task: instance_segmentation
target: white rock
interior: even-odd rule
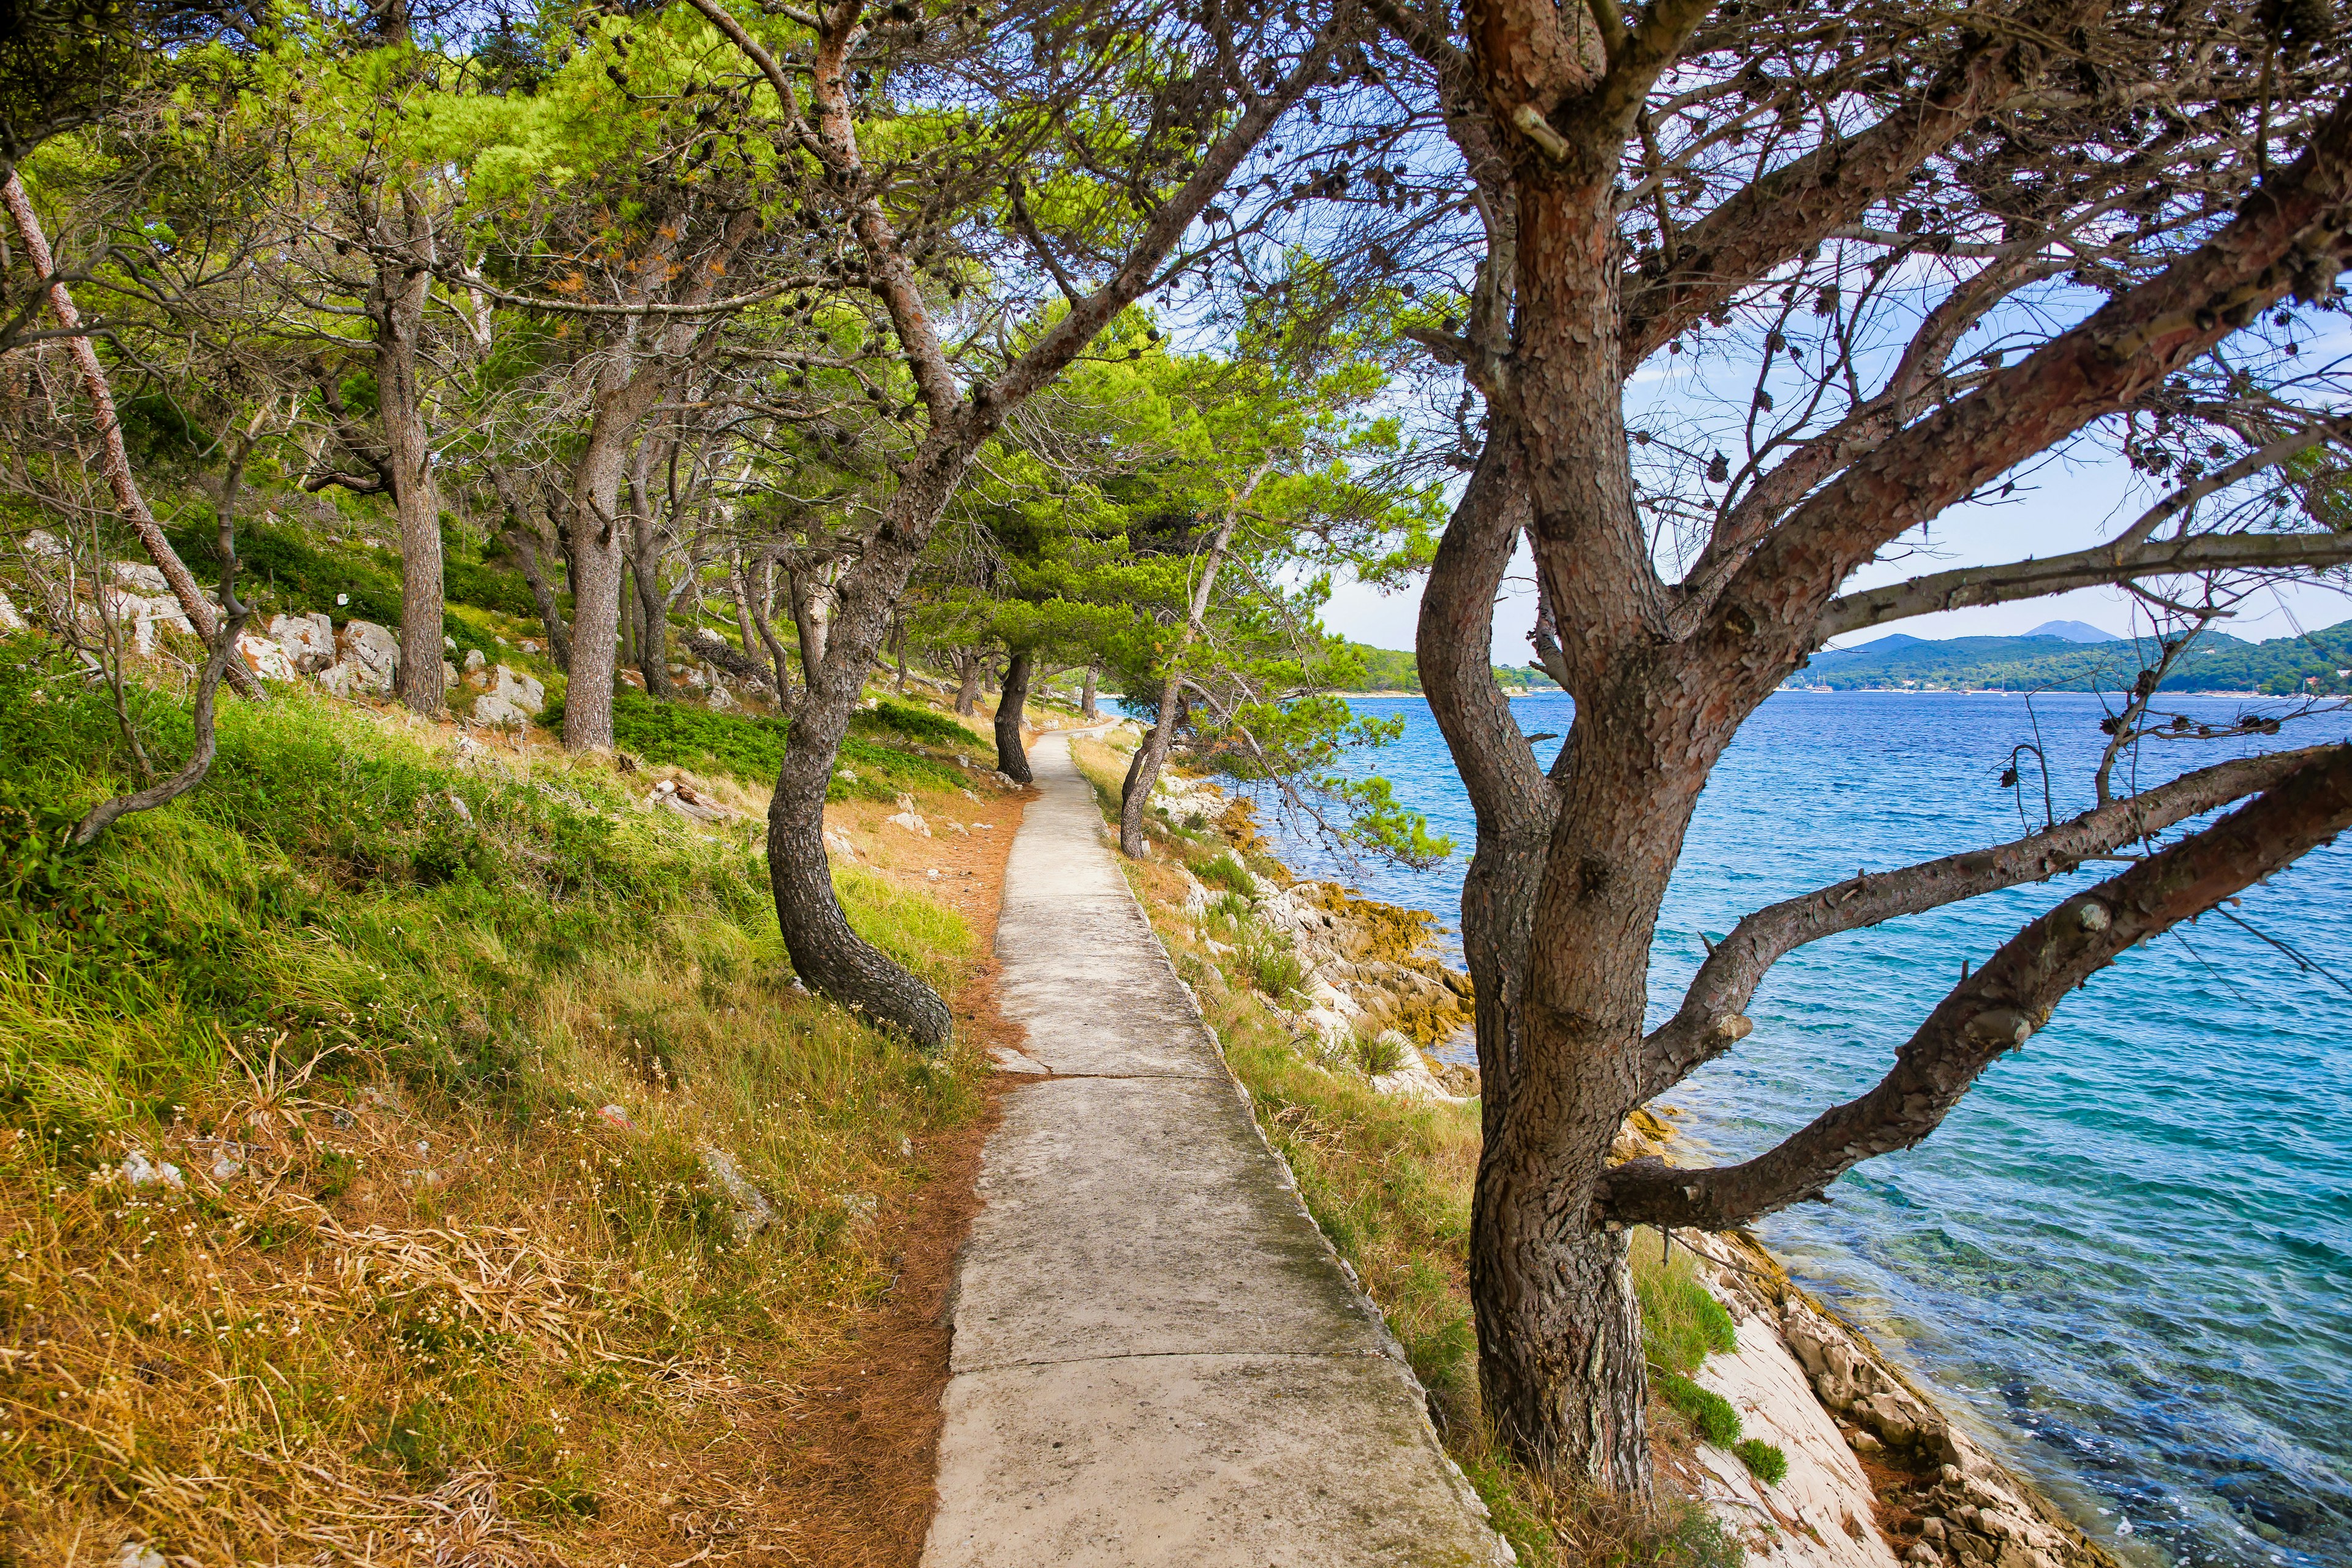
[[[827,826],[823,831],[823,841],[828,852],[853,859],[857,858],[857,851],[854,843],[845,832]]]
[[[460,682],[460,678],[457,668],[451,661],[446,659],[441,662],[444,690],[454,689]]]
[[[287,658],[299,674],[314,674],[335,663],[337,655],[336,640],[331,618],[322,613],[305,616],[276,616],[269,621],[267,634],[285,649]]]
[[[34,530],[24,539],[24,548],[28,553],[49,560],[65,560],[71,554],[67,546],[54,535],[44,530]]]
[[[889,824],[899,826],[909,832],[927,838],[931,837],[930,829],[922,816],[910,809],[892,815],[886,819]]]
[[[698,1150],[705,1171],[738,1206],[730,1217],[738,1242],[750,1238],[775,1220],[775,1210],[762,1194],[743,1175],[729,1154],[707,1143]]]
[[[110,1568],[168,1568],[167,1559],[152,1546],[134,1540],[125,1540]]]
[[[520,645],[520,650],[526,653],[536,655],[543,651],[541,644],[535,639],[526,638],[521,641]]]
[[[286,648],[273,637],[244,632],[237,638],[236,651],[254,674],[266,680],[290,681],[298,679],[299,673]]]
[[[736,710],[740,706],[724,686],[714,682],[709,686],[707,700],[708,707],[716,711],[729,711]]]
[[[1402,1045],[1405,1056],[1404,1064],[1393,1072],[1375,1076],[1370,1080],[1378,1092],[1423,1100],[1456,1103],[1465,1103],[1466,1097],[1453,1094],[1437,1079],[1421,1052],[1396,1031],[1383,1031],[1382,1037]]]
[[[26,623],[5,591],[0,591],[0,631],[14,632],[26,629]]]
[[[122,586],[152,595],[166,595],[170,594],[170,584],[160,568],[149,563],[118,562],[112,563],[112,574],[116,583]]]
[[[121,1178],[132,1186],[166,1185],[175,1188],[184,1188],[184,1183],[179,1168],[167,1162],[152,1162],[143,1151],[134,1149],[128,1153],[118,1168]]]
[[[398,640],[387,628],[373,623],[352,619],[338,632],[336,667],[346,668],[350,672],[333,683],[346,694],[383,694],[390,692],[401,658]]]
[[[483,652],[478,648],[468,648],[466,653],[463,663],[463,669],[468,672],[478,670],[484,668],[486,661]]]
[[[496,667],[489,689],[475,700],[472,716],[479,722],[520,728],[545,707],[543,682],[502,664]]]

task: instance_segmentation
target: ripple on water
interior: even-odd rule
[[[2313,1568],[2352,1566],[2352,1001],[2229,922],[2210,918],[2130,955],[2072,999],[2024,1051],[2003,1060],[1925,1146],[1868,1164],[1833,1188],[1834,1204],[1773,1217],[1762,1231],[1792,1268],[1947,1393],[1952,1407],[2112,1546],[2140,1562]],[[1700,931],[1719,935],[1750,909],[1826,882],[2015,835],[2018,817],[1993,779],[2029,725],[2019,700],[1872,693],[1774,697],[1748,725],[1704,797],[1662,920],[1653,963],[1653,1009],[1659,1016],[1705,956]],[[1869,1084],[1967,960],[1979,963],[2025,920],[2088,882],[2081,876],[1822,942],[1778,965],[1750,1006],[1754,1034],[1677,1091],[1696,1142],[1727,1157],[1751,1152]],[[1293,840],[1294,865],[1355,881],[1371,895],[1455,918],[1473,825],[1448,756],[1417,699],[1360,703],[1406,719],[1405,738],[1372,764],[1463,850],[1432,873],[1337,865]],[[2238,915],[2352,978],[2352,843],[2323,851],[2246,897]],[[2100,740],[2093,699],[2060,696],[2036,702],[2060,784],[2087,781]],[[1514,703],[1524,731],[1566,731],[1569,704],[1558,695]],[[2220,759],[2206,750],[2151,757],[2148,777]],[[2199,715],[2234,716],[2234,700],[2182,699]]]

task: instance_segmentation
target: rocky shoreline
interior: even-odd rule
[[[2118,1568],[2116,1561],[2036,1489],[1971,1439],[1859,1330],[1800,1286],[1752,1234],[1676,1232],[1672,1239],[1738,1324],[1738,1351],[1709,1358],[1697,1380],[1731,1402],[1749,1430],[1776,1442],[1790,1460],[1788,1477],[1768,1487],[1734,1458],[1702,1447],[1696,1468],[1679,1478],[1740,1537],[1752,1562],[1849,1568]],[[1364,899],[1341,883],[1291,878],[1256,831],[1249,807],[1210,781],[1169,775],[1153,793],[1154,814],[1166,827],[1213,832],[1232,847],[1254,920],[1286,939],[1298,967],[1296,1006],[1275,1005],[1272,1011],[1328,1058],[1355,1058],[1381,1093],[1461,1101],[1477,1094],[1477,1070],[1434,1059],[1432,1050],[1465,1038],[1472,1019],[1470,981],[1430,952],[1438,921],[1425,913]],[[1672,1156],[1672,1122],[1638,1110],[1620,1134],[1616,1157]],[[1186,917],[1206,922],[1228,892],[1183,869]]]

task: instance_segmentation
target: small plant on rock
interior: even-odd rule
[[[1788,1461],[1784,1451],[1777,1446],[1759,1439],[1743,1439],[1734,1445],[1733,1451],[1753,1475],[1768,1486],[1780,1484],[1787,1476]]]

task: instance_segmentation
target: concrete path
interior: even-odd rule
[[[1300,1203],[1120,874],[1091,793],[1060,737],[1045,738],[1031,757],[1039,788],[1012,849],[997,941],[1003,1010],[1024,1026],[1038,1080],[1013,1089],[983,1155],[982,1208],[960,1261],[935,1517],[922,1560],[927,1568],[1045,1568],[1066,1564],[1299,1565],[1488,1564],[1508,1561],[1473,1492],[1439,1449],[1416,1383]]]

